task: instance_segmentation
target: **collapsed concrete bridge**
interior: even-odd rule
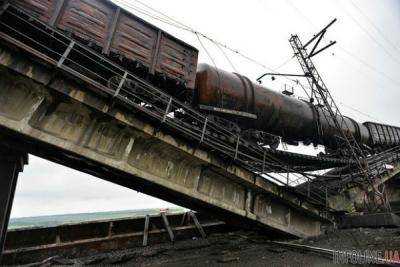
[[[281,186],[268,180],[258,172],[248,168],[247,162],[260,160],[255,157],[240,161],[241,149],[247,145],[237,140],[230,159],[207,147],[205,143],[207,131],[203,131],[201,135],[192,134],[199,139],[194,140],[178,134],[175,128],[167,127],[173,125],[168,113],[173,98],[166,98],[166,112],[154,120],[142,115],[146,111],[140,104],[130,105],[125,96],[119,94],[120,86],[115,90],[98,84],[89,77],[79,74],[80,66],[74,69],[64,63],[72,47],[80,47],[69,39],[62,58],[53,58],[36,47],[31,47],[9,35],[0,32],[0,146],[1,150],[0,181],[0,200],[1,246],[4,242],[18,174],[27,162],[27,152],[115,183],[192,209],[214,214],[223,221],[249,227],[256,227],[286,236],[306,237],[320,234],[322,225],[332,223],[334,206],[327,196],[323,196],[324,204],[313,201],[310,195],[301,194],[288,184]],[[336,167],[348,164],[347,160],[323,158],[276,151],[274,155],[284,164],[295,163],[295,172]],[[274,165],[265,158],[258,167],[268,166],[271,171],[278,171],[283,167]],[[107,61],[99,55],[89,52],[103,62]],[[123,73],[125,79],[130,75],[125,69]],[[223,146],[221,151],[232,149]]]
[[[30,153],[98,177],[163,199],[189,208],[211,212],[228,221],[234,221],[266,228],[278,232],[296,236],[308,236],[320,234],[321,224],[328,221],[321,214],[322,210],[293,193],[233,163],[226,163],[212,154],[165,132],[138,118],[135,113],[116,104],[111,105],[100,95],[90,90],[83,84],[75,81],[61,74],[55,75],[52,69],[38,63],[22,54],[1,45],[0,52],[0,115],[2,158],[3,164],[14,166],[19,159],[4,161],[11,152],[21,156]],[[3,168],[1,182],[11,184],[1,188],[3,197],[15,189],[15,175],[6,173]],[[6,228],[8,215],[13,201],[4,201],[1,216],[4,230]]]

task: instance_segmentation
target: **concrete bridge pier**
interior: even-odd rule
[[[0,147],[0,262],[1,260],[1,256],[3,252],[11,210],[18,178],[18,173],[22,171],[24,165],[28,163],[28,157],[27,153],[23,153],[12,150],[4,147]]]

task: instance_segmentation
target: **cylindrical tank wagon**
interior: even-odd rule
[[[334,125],[327,110],[323,107],[319,107],[305,101],[299,100],[274,91],[252,82],[247,78],[239,74],[226,72],[205,64],[200,64],[197,71],[196,86],[197,103],[200,108],[217,113],[221,116],[231,117],[236,111],[241,128],[261,130],[281,137],[290,142],[299,142],[319,144],[336,149],[336,137],[340,134]],[[370,147],[383,146],[392,146],[400,143],[400,128],[368,122],[362,124],[345,116],[342,131],[351,133],[359,143]]]
[[[213,110],[212,107],[219,108],[220,113],[215,109],[221,116],[234,113],[234,111],[243,112],[237,116],[242,129],[256,129],[263,130],[272,134],[282,136],[291,140],[296,140],[313,139],[315,131],[316,125],[314,125],[316,115],[313,109],[307,103],[299,101],[293,98],[286,97],[277,92],[265,88],[252,82],[247,78],[239,74],[218,70],[206,64],[200,64],[198,68],[196,80],[197,103],[201,109]]]

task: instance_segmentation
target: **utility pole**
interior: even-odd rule
[[[337,134],[337,143],[341,149],[345,149],[356,163],[359,170],[362,176],[364,190],[368,192],[370,188],[374,195],[373,202],[375,209],[381,208],[376,200],[375,196],[380,198],[385,210],[390,210],[384,191],[380,192],[374,185],[374,175],[370,170],[366,159],[367,157],[351,132],[346,120],[340,111],[329,91],[328,87],[326,86],[311,59],[318,54],[335,44],[336,41],[330,43],[321,48],[318,47],[327,30],[337,20],[334,19],[304,45],[302,43],[300,39],[297,35],[292,35],[289,40],[291,46],[295,55],[298,60],[312,91],[311,95],[315,97],[316,102],[326,120],[331,128],[336,130]],[[306,48],[313,44],[310,53]]]

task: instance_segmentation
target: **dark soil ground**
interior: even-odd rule
[[[358,228],[356,229],[350,229],[331,231],[317,237],[299,240],[294,242],[294,243],[331,249],[344,250],[382,250],[380,251],[389,250],[400,250],[400,229],[398,228],[389,229],[385,228],[376,229],[364,228]]]
[[[235,231],[235,232],[211,234],[207,239],[196,239],[177,241],[173,243],[167,243],[105,253],[82,258],[67,259],[63,258],[54,258],[47,262],[42,262],[40,266],[65,265],[74,265],[151,266],[265,266],[350,266],[335,264],[330,256],[283,246],[272,242],[268,239],[268,235],[247,231]],[[400,246],[400,229],[360,229],[354,229],[330,231],[323,235],[316,237],[299,240],[292,240],[291,243],[323,248],[341,250],[377,250],[381,251],[390,250],[398,250]]]
[[[138,248],[107,253],[84,258],[72,259],[63,259],[57,258],[45,265],[104,265],[127,266],[294,266],[298,267],[303,266],[339,266],[332,261],[329,257],[320,255],[313,252],[304,252],[284,247],[271,243],[266,236],[251,232],[238,231],[229,233],[217,234],[210,235],[206,240],[196,239],[161,244],[143,248]]]

